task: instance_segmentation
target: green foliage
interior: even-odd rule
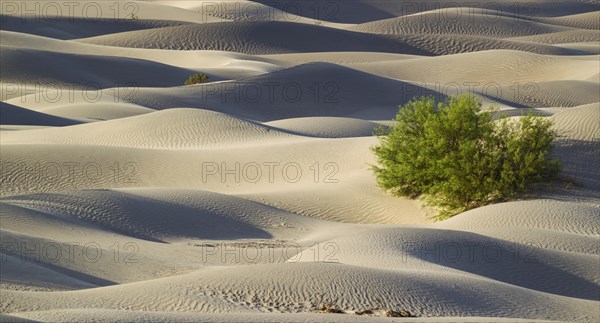
[[[396,117],[397,123],[389,130],[380,134],[380,145],[372,147],[380,166],[373,166],[379,186],[397,195],[414,198],[421,197],[430,205],[439,208],[438,220],[447,218],[473,208],[512,199],[529,188],[531,184],[555,177],[560,173],[561,166],[557,159],[548,158],[556,133],[551,129],[552,123],[549,119],[530,114],[514,119],[504,117],[496,121],[492,119],[496,109],[481,111],[481,101],[470,95],[464,95],[436,104],[433,98],[423,98],[408,103],[400,109]]]
[[[198,74],[191,75],[184,83],[184,85],[189,85],[205,83],[207,82],[209,78],[208,75],[202,73],[198,73]]]

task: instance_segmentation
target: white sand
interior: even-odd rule
[[[4,7],[1,35],[0,178],[0,321],[40,321],[383,322],[396,321],[437,322],[600,321],[600,61],[599,6],[595,1],[537,0],[521,4],[521,15],[515,15],[514,2],[501,1],[491,8],[470,0],[449,6],[446,1],[429,0],[410,8],[398,1],[361,0],[341,2],[334,16],[321,4],[321,16],[315,17],[310,2],[282,1],[270,8],[268,1],[129,1],[135,7],[121,7],[120,20],[115,22],[112,2],[99,2],[100,13],[91,19],[76,9],[72,19],[21,19],[22,8]],[[400,105],[419,95],[443,96],[469,90],[512,116],[532,108],[554,120],[559,137],[553,155],[564,161],[563,181],[537,187],[522,200],[478,208],[438,223],[431,220],[433,211],[414,200],[393,197],[379,190],[369,166],[376,162],[369,148],[378,143],[373,130],[390,123]],[[198,71],[208,74],[212,83],[183,87],[183,80]],[[409,319],[385,317],[385,309],[406,309],[418,317]],[[328,302],[347,314],[324,314],[316,307]],[[373,314],[358,316],[355,312],[373,308]],[[55,1],[40,1],[39,6],[52,6]],[[95,2],[81,0],[80,8]]]

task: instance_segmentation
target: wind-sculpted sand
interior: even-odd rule
[[[354,0],[350,1],[166,1],[122,2],[81,0],[70,15],[57,15],[50,9],[66,5],[62,2],[38,1],[38,18],[18,2],[3,2],[0,35],[0,150],[0,320],[7,321],[391,322],[396,321],[439,322],[600,321],[600,5],[594,1],[475,2]],[[376,161],[370,148],[378,143],[377,133],[391,125],[400,105],[423,95],[441,98],[468,91],[515,118],[530,110],[552,119],[558,136],[553,153],[565,166],[560,180],[536,186],[519,200],[476,208],[439,223],[432,220],[435,211],[418,200],[394,197],[378,188],[371,167]],[[208,74],[209,83],[184,86],[184,81],[195,72]],[[389,317],[407,309],[415,318]]]

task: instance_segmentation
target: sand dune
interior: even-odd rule
[[[547,200],[526,201],[506,203],[496,206],[490,206],[466,212],[460,216],[444,222],[442,226],[450,229],[475,231],[480,229],[499,228],[531,228],[565,232],[582,235],[593,236],[598,234],[598,206]],[[569,217],[563,217],[566,213]]]
[[[18,16],[5,16],[3,22],[3,29],[9,31],[24,33],[65,40],[97,36],[107,34],[117,33],[135,30],[143,30],[155,28],[184,25],[184,22],[161,20],[118,19],[99,18],[101,19],[77,18],[55,18],[51,20],[43,20],[35,18],[25,19]],[[77,25],[77,29],[72,27]]]
[[[48,216],[71,219],[82,222],[76,226],[91,226],[130,237],[151,241],[172,242],[192,240],[277,239],[291,239],[308,230],[314,231],[318,224],[313,220],[254,202],[221,194],[199,191],[174,191],[166,192],[159,189],[126,189],[115,191],[103,190],[77,191],[58,194],[40,194],[16,196],[2,199],[4,205],[42,212]],[[165,216],[169,218],[170,225],[164,225]],[[4,219],[10,228],[12,219]]]
[[[425,270],[438,270],[450,275],[464,276],[479,279],[488,279],[547,293],[571,297],[594,300],[598,289],[593,285],[598,283],[595,273],[598,254],[585,255],[574,252],[570,254],[563,251],[549,250],[531,242],[522,244],[509,241],[491,238],[476,233],[437,229],[405,228],[407,229],[387,229],[375,230],[342,237],[332,240],[335,245],[342,246],[336,257],[341,263],[363,267],[368,259],[369,266],[399,272]],[[569,286],[548,283],[561,278],[564,274],[573,277],[573,284]],[[534,277],[520,275],[524,265],[537,273]],[[464,252],[464,246],[472,246],[472,254],[467,256]],[[309,250],[303,257],[308,263],[313,261]],[[563,268],[576,263],[577,267],[571,267],[570,271]],[[347,255],[346,250],[359,250],[361,253],[352,252]],[[478,263],[474,269],[469,263]],[[397,268],[399,263],[403,264],[402,269]]]
[[[63,20],[83,22],[77,19],[82,17],[84,21],[91,21],[105,19],[112,20],[116,23],[135,25],[133,20],[143,20],[192,22],[196,23],[222,21],[223,19],[175,7],[147,1],[143,2],[139,1],[128,3],[121,3],[116,6],[114,2],[83,0],[73,3],[69,3],[65,1],[41,0],[35,5],[24,6],[19,3],[7,5],[3,8],[3,14],[9,17],[18,17],[19,20],[27,18],[28,14],[34,17],[33,12],[38,13],[38,23],[48,22],[53,23]],[[76,33],[80,24],[73,24],[69,25],[62,25],[67,29],[69,33]],[[35,28],[34,24],[30,24],[25,28]],[[133,19],[132,14],[137,18]]]
[[[97,285],[85,282],[53,270],[38,265],[34,263],[26,262],[22,262],[20,258],[2,254],[5,260],[5,264],[0,268],[0,272],[3,277],[1,287],[7,289],[42,290],[42,291],[79,289],[99,287]]]
[[[215,50],[232,51],[250,54],[266,54],[300,52],[339,51],[372,51],[413,54],[427,54],[427,52],[411,47],[401,40],[380,36],[353,32],[326,27],[288,22],[230,22],[226,23],[214,23],[162,28],[152,31],[134,31],[116,34],[88,38],[77,40],[81,42],[101,45],[125,47],[188,50]],[[288,42],[289,37],[299,40],[297,42]],[[336,39],[335,44],[328,39]],[[319,36],[315,37],[316,32]],[[227,41],[223,42],[224,37]]]
[[[471,52],[498,49],[503,49],[524,51],[541,54],[554,55],[578,55],[595,54],[595,51],[587,51],[577,50],[544,44],[540,42],[532,42],[527,38],[498,39],[489,37],[465,35],[410,35],[406,36],[396,36],[405,39],[408,44],[412,46],[426,51],[434,55],[444,55]]]
[[[437,93],[426,90],[420,86],[371,74],[329,63],[309,63],[256,76],[225,82],[220,82],[183,87],[163,88],[140,88],[133,92],[115,93],[119,95],[114,99],[115,92],[109,89],[102,92],[101,99],[123,101],[154,109],[164,109],[182,107],[192,107],[212,110],[255,120],[266,121],[296,117],[331,116],[354,117],[371,113],[371,119],[391,119],[396,113],[397,105],[412,99],[414,93]],[[10,100],[9,102],[25,101],[37,106],[30,97]],[[365,91],[369,96],[362,95],[360,91]]]
[[[554,116],[555,128],[560,132],[561,136],[573,140],[597,141],[600,137],[600,128],[599,124],[600,118],[600,103],[593,103],[586,105],[580,106],[563,111]]]
[[[88,87],[92,89],[111,87],[168,86],[181,85],[188,76],[194,74],[194,71],[137,59],[84,55],[77,55],[7,47],[2,45],[0,52],[8,65],[3,69],[1,74],[3,82],[21,84],[25,83],[40,84],[48,84],[50,90],[61,85],[72,85],[76,87]],[[86,69],[86,74],[81,73],[81,69]],[[90,93],[91,101],[95,98]],[[162,77],[155,77],[158,73]]]
[[[190,69],[197,69],[203,71],[214,71],[230,69],[235,69],[237,64],[240,70],[247,71],[255,70],[260,73],[268,72],[279,69],[278,65],[269,63],[270,60],[256,56],[246,55],[238,53],[213,51],[198,51],[160,50],[98,46],[43,37],[6,31],[0,31],[3,39],[2,45],[5,46],[50,51],[58,53],[68,53],[84,55],[98,55],[123,57],[146,60],[173,66]]]
[[[79,126],[81,130],[71,128],[59,128],[43,130],[32,130],[25,133],[5,134],[2,139],[2,143],[36,143],[110,146],[161,149],[183,149],[230,146],[260,142],[269,139],[277,140],[277,136],[286,138],[286,134],[258,124],[247,122],[218,113],[194,109],[173,109],[127,118],[122,118],[101,123],[93,123]],[[149,143],[147,138],[155,138],[153,142]]]
[[[500,92],[499,99],[504,99],[515,104],[519,104],[525,107],[554,107],[558,106],[567,107],[573,107],[581,105],[589,104],[600,101],[600,93],[593,90],[598,88],[598,82],[590,81],[568,80],[568,81],[563,80],[561,81],[551,81],[528,83],[522,84],[517,87],[504,86],[501,91],[490,91],[493,96]]]
[[[38,107],[38,111],[53,114],[51,115],[67,118],[71,118],[83,121],[92,122],[97,121],[117,119],[144,114],[146,113],[155,112],[155,110],[132,104],[120,102],[116,103],[104,102],[100,104],[90,104],[86,102],[78,103],[71,103],[73,104],[59,105],[51,105],[47,107],[41,108]]]
[[[502,1],[498,2],[429,0],[417,2],[373,0],[336,1],[162,0],[123,2],[81,0],[68,17],[52,10],[66,3],[46,0],[28,4],[47,11],[38,20],[19,3],[2,3],[0,61],[0,321],[20,321],[399,322],[388,310],[409,310],[415,322],[513,322],[600,321],[598,264],[600,227],[600,79],[598,19],[600,8],[595,1],[565,0]],[[433,222],[434,211],[419,200],[395,197],[379,188],[370,168],[376,161],[371,148],[378,143],[377,128],[393,125],[398,106],[423,95],[443,99],[452,94],[470,92],[509,115],[518,116],[530,109],[551,119],[558,136],[552,155],[562,161],[564,170],[557,181],[535,186],[518,200],[473,209],[441,222]],[[210,83],[184,86],[183,81],[193,73],[207,73]],[[319,306],[328,303],[346,314],[320,313]]]
[[[598,64],[594,57],[556,57],[509,51],[490,51],[486,52],[428,58],[406,58],[369,63],[347,64],[348,68],[335,64],[316,63],[304,64],[257,76],[232,81],[193,86],[162,89],[143,88],[123,89],[108,89],[94,94],[101,99],[94,104],[105,110],[107,104],[133,104],[153,109],[161,109],[181,107],[196,107],[264,121],[294,117],[330,116],[359,117],[370,115],[370,119],[380,120],[392,118],[398,105],[420,95],[435,95],[439,97],[456,92],[464,92],[472,89],[486,98],[514,107],[536,107],[576,106],[600,101],[596,89],[598,83],[594,81]],[[32,109],[52,113],[53,109],[63,109],[65,104],[87,104],[86,91],[75,91],[73,98],[63,95],[56,103],[36,102],[35,94],[13,99],[8,102]],[[518,75],[519,82],[510,82],[513,75]],[[359,90],[369,92],[369,97],[361,96]],[[295,64],[296,58],[290,57],[290,64]],[[101,115],[93,118],[110,119]],[[75,116],[72,112],[61,116]],[[137,114],[137,108],[128,115]],[[573,89],[564,93],[564,88]],[[517,59],[511,60],[513,54]],[[468,66],[469,70],[461,69]]]
[[[261,55],[261,57],[271,59],[272,61],[287,67],[318,61],[332,63],[340,65],[344,65],[358,63],[364,63],[408,59],[422,57],[417,55],[397,54],[384,53],[364,52],[322,52],[320,53],[307,53],[285,54]]]
[[[352,303],[341,303],[342,307],[369,308],[372,296],[384,299],[385,305],[396,304],[411,308],[416,308],[419,314],[435,315],[437,309],[446,305],[443,296],[452,294],[457,302],[452,313],[468,313],[472,316],[478,316],[487,305],[484,299],[492,297],[500,303],[502,308],[517,306],[535,318],[535,311],[544,311],[548,316],[582,320],[595,318],[589,314],[595,311],[595,302],[559,296],[548,297],[547,294],[492,281],[458,274],[441,274],[433,279],[426,271],[415,272],[411,271],[397,272],[344,265],[331,265],[320,263],[258,265],[247,268],[234,267],[226,270],[227,275],[223,275],[223,269],[216,269],[156,280],[151,283],[143,282],[92,290],[72,292],[56,292],[50,297],[44,293],[5,291],[16,302],[5,310],[14,312],[23,311],[18,305],[33,301],[43,310],[64,308],[60,304],[69,304],[74,308],[89,308],[99,296],[107,300],[105,307],[119,307],[131,310],[144,310],[150,307],[159,311],[200,311],[204,312],[225,311],[243,312],[294,311],[307,311],[318,298],[309,296],[316,291],[322,291],[325,299],[332,296],[338,299],[353,299]],[[291,278],[269,291],[260,288],[267,282],[285,277],[277,276],[277,272],[287,272],[287,277],[309,276],[305,283]],[[342,288],[348,280],[370,286],[369,293]],[[470,292],[457,289],[457,285],[468,287]],[[538,304],[552,303],[550,309]],[[430,288],[435,282],[436,290]],[[248,276],[249,269],[253,275]]]
[[[571,108],[560,112],[553,116],[555,127],[559,134],[559,140],[555,154],[559,156],[564,160],[565,166],[564,173],[579,184],[594,189],[600,188],[600,172],[597,166],[600,161],[600,145],[598,141],[600,134],[600,108],[598,103],[594,103]]]
[[[423,13],[376,21],[357,25],[349,28],[351,30],[373,33],[398,35],[407,34],[454,34],[473,35],[502,38],[538,34],[543,34],[568,30],[568,28],[561,27],[530,21],[516,17],[503,16],[502,13],[476,10],[467,7],[428,11]]]
[[[7,247],[3,252],[22,263],[33,263],[30,271],[37,272],[51,271],[74,280],[102,286],[140,281],[188,272],[212,265],[239,264],[240,257],[223,258],[217,252],[210,254],[205,249],[226,241],[236,251],[251,247],[272,248],[272,253],[246,260],[249,264],[266,261],[284,262],[282,248],[290,249],[286,253],[293,256],[295,249],[310,243],[296,243],[292,240],[316,232],[324,226],[352,229],[345,225],[326,222],[304,217],[250,201],[216,193],[188,190],[142,189],[100,190],[64,192],[60,194],[43,194],[19,196],[2,200],[3,242]],[[68,282],[43,284],[42,280],[35,289],[43,288],[53,290],[90,288]],[[34,252],[24,256],[15,249],[7,246],[25,244],[45,251],[37,256]],[[14,285],[17,267],[12,266],[5,268],[12,278],[6,280]],[[173,226],[163,226],[166,218],[171,218]],[[68,246],[59,250],[63,255],[56,255],[56,246]],[[89,266],[82,259],[88,259],[97,265]],[[62,232],[69,229],[72,233],[67,238]],[[271,220],[265,221],[264,214],[271,214]],[[21,279],[20,285],[27,286]]]
[[[463,86],[464,88],[496,84],[515,83],[515,78],[524,84],[530,82],[541,82],[551,80],[587,80],[596,75],[600,67],[597,57],[593,56],[583,58],[542,55],[524,52],[507,50],[495,50],[481,52],[432,57],[352,64],[351,67],[382,76],[403,80],[446,84],[455,83]]]
[[[581,52],[535,42],[499,39],[472,35],[429,35],[411,34],[390,36],[386,35],[368,34],[312,25],[287,22],[237,22],[233,23],[216,23],[189,25],[120,33],[81,39],[77,41],[91,44],[124,47],[189,50],[213,50],[234,51],[249,54],[274,54],[304,52],[343,51],[365,51],[406,54],[429,55],[441,55],[495,49],[509,49],[527,51],[536,53],[558,55],[579,54]],[[299,41],[292,43],[286,40],[291,36]],[[227,42],[221,41],[223,37],[228,38]],[[336,39],[335,44],[327,40]]]
[[[560,44],[554,45],[560,47],[567,48],[579,51],[581,53],[585,53],[585,55],[599,55],[600,53],[600,49],[598,45],[598,43],[562,43],[564,44]]]
[[[73,125],[79,123],[75,120],[55,116],[30,110],[13,105],[1,101],[0,106],[0,124],[5,125],[28,125],[51,126],[60,126]]]
[[[564,16],[558,17],[538,18],[538,21],[542,21],[548,23],[548,24],[559,25],[577,28],[584,29],[596,30],[600,28],[600,23],[597,18],[599,13],[596,11],[594,12],[589,12],[578,14]]]
[[[568,30],[570,31],[565,31],[542,34],[529,36],[525,36],[512,38],[514,40],[550,44],[570,43],[577,42],[581,42],[597,44],[600,40],[600,36],[598,35],[597,31],[591,30]]]
[[[345,28],[346,24],[341,24],[325,20],[331,13],[321,15],[319,6],[323,6],[326,9],[330,8],[332,4],[327,4],[323,5],[319,4],[312,8],[306,8],[313,11],[314,15],[308,16],[301,16],[304,5],[297,3],[287,4],[283,3],[269,2],[264,4],[257,1],[248,0],[236,1],[192,1],[170,0],[161,0],[153,2],[165,5],[185,9],[189,11],[197,12],[212,18],[217,18],[223,21],[288,21],[301,23],[316,24],[339,27]],[[282,9],[289,9],[291,5],[294,9],[301,8],[295,13]]]
[[[325,138],[338,138],[351,137],[372,136],[377,128],[382,125],[375,123],[359,119],[328,117],[308,117],[306,118],[299,118],[285,119],[264,123],[267,125],[301,135],[306,136],[311,136]]]
[[[275,144],[205,151],[172,150],[168,151],[85,145],[76,146],[80,156],[89,156],[85,161],[73,155],[68,145],[51,145],[26,142],[19,144],[8,144],[3,147],[3,174],[8,185],[2,187],[2,196],[42,192],[56,192],[75,189],[92,189],[114,187],[152,187],[193,188],[229,194],[235,194],[288,211],[315,217],[346,222],[421,223],[427,220],[427,211],[420,209],[420,203],[411,200],[391,199],[377,188],[368,168],[372,160],[363,159],[375,141],[371,138],[355,138],[339,139],[335,151],[329,147],[331,139],[308,138],[295,142],[288,140]],[[45,150],[45,157],[41,159],[27,151],[32,147]],[[339,191],[354,197],[349,203],[338,201]],[[226,175],[225,170],[237,168],[239,175]],[[281,190],[280,185],[298,193],[290,195]],[[311,153],[297,154],[303,149],[309,148]],[[359,192],[354,189],[357,185],[363,189]],[[54,179],[48,182],[40,179]]]
[[[89,317],[90,313],[100,320],[111,321],[116,321],[120,320],[127,321],[138,319],[142,319],[152,321],[175,320],[179,322],[195,322],[199,320],[215,322],[238,322],[242,323],[250,321],[271,322],[308,322],[317,321],[323,318],[322,314],[306,313],[299,314],[259,313],[221,313],[217,314],[203,313],[161,312],[130,311],[120,310],[86,309],[84,310],[67,310],[35,311],[18,313],[18,316],[1,315],[0,317],[7,322],[33,322],[25,319],[25,317],[39,320],[42,319],[61,321],[81,321]],[[410,320],[416,322],[451,322],[459,319],[463,322],[527,322],[527,320],[518,319],[510,318],[512,319],[477,317],[463,317],[459,318],[451,317],[435,317],[431,318],[419,318]],[[327,315],[326,318],[328,322],[363,322],[366,318],[362,316]],[[379,317],[369,317],[368,320],[374,322],[385,322],[396,321],[394,319]]]
[[[385,0],[357,0],[345,5],[335,2],[329,6],[323,5],[319,7],[322,11],[320,16],[324,20],[355,24],[413,14],[439,9],[450,12],[456,8],[468,8],[473,11],[482,9],[487,12],[498,10],[506,14],[511,15],[518,13],[525,17],[551,17],[584,13],[598,10],[597,4],[589,1],[580,1],[574,0],[560,1],[537,0],[529,1],[525,4],[517,5],[511,1],[499,1],[491,5],[475,0],[465,0],[449,2],[442,0],[428,0],[417,3],[404,3],[399,5]],[[274,3],[267,0],[254,0],[258,2],[284,9],[293,13],[299,12],[304,16],[313,18],[315,14],[314,6],[310,3],[297,3],[292,0],[284,0]],[[471,10],[463,13],[465,15],[470,14]]]

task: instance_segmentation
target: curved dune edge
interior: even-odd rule
[[[170,109],[147,114],[97,123],[84,124],[78,127],[48,129],[21,133],[8,133],[3,137],[2,142],[8,144],[28,143],[45,144],[64,144],[110,146],[155,149],[187,149],[213,147],[224,147],[232,145],[249,144],[254,141],[259,142],[272,138],[276,141],[278,137],[293,139],[293,136],[262,125],[246,121],[215,112],[197,109]],[[153,142],[149,142],[148,138],[154,138]]]
[[[294,322],[326,320],[329,322],[363,322],[367,320],[371,322],[392,322],[397,320],[392,318],[381,318],[358,316],[350,316],[319,314],[285,314],[271,313],[267,314],[245,313],[241,314],[235,313],[221,313],[217,314],[205,313],[156,312],[116,310],[94,309],[74,309],[70,310],[35,311],[24,313],[19,313],[12,316],[4,315],[0,317],[7,322],[11,322],[15,321],[24,322],[28,319],[42,320],[42,319],[62,321],[79,321],[83,320],[91,314],[98,319],[107,321],[144,319],[151,321],[164,321],[168,320],[182,322],[196,322],[200,320],[204,321],[219,322],[239,322],[241,323],[250,321],[271,322]],[[458,320],[462,322],[527,322],[527,320],[511,318],[507,319],[491,317],[434,317],[430,318],[411,319],[411,321],[420,322],[454,322]],[[550,321],[539,321],[542,322],[552,322]]]
[[[392,35],[411,34],[448,34],[482,36],[503,38],[542,34],[569,30],[569,28],[536,22],[508,16],[499,12],[489,11],[479,11],[467,7],[442,10],[434,10],[423,13],[382,20],[357,25],[346,29],[371,33]]]
[[[0,102],[0,124],[5,125],[18,125],[41,126],[61,126],[74,125],[79,123],[79,121],[34,111],[10,104],[4,102]]]
[[[90,307],[99,296],[128,310],[147,310],[151,303],[152,311],[247,312],[271,311],[289,313],[315,312],[315,291],[320,290],[344,309],[350,311],[368,307],[378,296],[385,300],[385,306],[403,305],[421,316],[436,316],[448,311],[443,305],[444,293],[438,293],[441,285],[456,296],[456,284],[462,286],[460,296],[470,299],[452,310],[452,316],[480,316],[487,311],[485,306],[473,300],[489,297],[485,293],[493,293],[499,302],[505,302],[514,314],[516,303],[514,297],[519,298],[520,317],[531,318],[593,320],[597,279],[595,275],[597,252],[595,245],[598,206],[540,200],[506,203],[470,211],[442,223],[420,227],[395,226],[366,228],[359,225],[315,223],[315,219],[291,215],[274,208],[270,211],[285,217],[285,225],[278,227],[262,222],[262,210],[254,225],[258,228],[274,230],[280,235],[281,247],[304,251],[287,259],[287,264],[276,264],[286,258],[256,266],[247,267],[236,264],[226,269],[192,269],[207,264],[206,260],[200,261],[196,244],[183,244],[191,238],[176,239],[166,246],[129,233],[116,241],[134,241],[140,248],[136,257],[140,263],[157,270],[176,258],[179,266],[188,264],[187,274],[74,292],[56,292],[49,298],[46,293],[2,291],[17,300],[7,311],[28,311],[26,304],[32,302],[48,311],[64,308],[62,304],[76,304],[80,308]],[[172,197],[165,206],[180,214],[174,206],[192,202],[185,196],[194,192],[154,190],[118,190],[111,194],[133,194],[123,206],[132,205],[131,197],[145,196],[145,205],[159,216],[165,216],[156,206],[147,204],[150,197],[163,199],[166,194]],[[38,212],[56,212],[64,203],[80,194],[76,193],[59,204],[42,197],[42,204],[28,204],[28,196],[5,197],[4,202],[12,205]],[[3,218],[3,225],[12,232],[9,236],[17,240],[32,239],[14,233],[32,231],[22,216],[10,219],[11,209],[2,207],[9,216]],[[544,236],[553,235],[565,246],[561,251],[530,235],[524,241],[515,229],[529,228],[547,230]],[[124,222],[118,213],[108,213],[128,228],[146,227],[150,224],[148,212],[123,209],[124,214],[143,215]],[[90,221],[83,217],[90,210],[101,209],[79,198],[77,202],[86,207],[80,211],[73,209],[64,220]],[[114,240],[102,226],[86,229],[86,237],[100,243]],[[50,230],[43,233],[51,241],[62,242],[60,235],[53,237],[51,231],[59,232],[64,212],[58,211],[61,216],[44,225]],[[543,316],[527,312],[540,304],[536,299],[553,302],[558,310]],[[121,277],[125,282],[144,273],[133,274],[127,264],[105,261],[105,266],[122,267],[120,273],[130,272],[130,278]],[[486,229],[513,228],[512,234],[496,238],[486,236]],[[364,295],[345,289],[342,279],[352,281],[370,292]],[[334,246],[334,253],[324,252],[316,256],[311,242],[316,240],[323,245]],[[97,266],[89,265],[78,269],[108,281],[105,273],[94,271]],[[216,206],[235,205],[231,199],[218,202],[221,195],[207,194]],[[101,198],[110,203],[101,208],[118,210],[117,199],[106,196]],[[283,283],[282,290],[266,288],[273,278]],[[473,258],[464,256],[460,246],[472,246]],[[564,279],[580,285],[559,285],[547,283]],[[535,279],[524,277],[523,272],[534,268],[537,274]],[[308,284],[291,278],[299,276],[315,277]],[[497,250],[492,261],[482,248]],[[163,291],[158,298],[152,297],[154,288]],[[190,227],[173,228],[176,232],[186,232]],[[218,256],[207,261],[217,264],[222,260]],[[221,234],[219,241],[235,243]],[[107,219],[89,213],[92,219]],[[390,294],[392,290],[402,291],[402,295]],[[435,292],[429,289],[433,282],[437,287]],[[90,198],[94,192],[81,192]],[[243,217],[249,208],[241,207]],[[511,296],[498,299],[498,293]],[[527,215],[516,213],[512,210],[525,211]],[[578,241],[586,235],[593,239]],[[252,270],[253,274],[248,280],[247,271]],[[298,283],[299,287],[291,289],[287,287]],[[231,225],[225,225],[226,231],[232,230]],[[159,230],[172,230],[158,225]],[[257,236],[246,241],[259,241]],[[299,232],[294,239],[291,231]],[[198,296],[205,301],[198,304]],[[461,250],[458,255],[450,250]],[[566,222],[565,213],[571,214]],[[196,200],[192,203],[207,204]],[[175,224],[182,222],[172,218]],[[228,273],[224,279],[222,270]],[[62,267],[60,262],[52,265]]]
[[[571,0],[486,3],[470,0],[458,4],[437,0],[413,3],[371,0],[334,2],[242,0],[227,8],[225,0],[207,1],[154,0],[133,3],[137,11],[130,17],[131,3],[122,3],[121,19],[114,20],[113,2],[99,2],[101,12],[94,19],[75,9],[72,19],[20,19],[21,11],[2,17],[0,69],[0,321],[56,321],[365,322],[397,322],[403,318],[385,317],[387,310],[410,310],[416,322],[600,322],[598,262],[600,229],[600,62],[598,4],[589,1]],[[418,200],[394,197],[378,188],[371,169],[377,128],[392,125],[399,106],[422,94],[442,99],[458,90],[469,91],[513,117],[532,109],[553,120],[558,136],[552,155],[564,163],[560,180],[537,186],[520,200],[480,207],[438,223],[432,220],[433,211]],[[209,75],[209,83],[183,86],[185,78],[199,72]],[[319,304],[329,304],[346,314],[319,313]],[[95,85],[91,91],[81,90],[89,82]],[[356,315],[371,308],[372,314]]]
[[[75,40],[79,42],[108,46],[180,50],[216,50],[231,51],[257,55],[264,54],[278,54],[304,52],[343,51],[362,51],[425,55],[442,55],[496,49],[509,49],[527,51],[541,54],[564,55],[580,54],[580,51],[575,51],[538,42],[515,39],[498,39],[493,37],[467,34],[463,35],[424,34],[412,33],[391,36],[378,34],[357,32],[335,28],[288,22],[236,22],[234,23],[216,23],[157,28],[150,30],[139,30],[86,38]],[[293,36],[298,39],[298,43],[289,43],[284,35]],[[232,40],[228,42],[221,42],[222,36]],[[335,44],[327,41],[327,39],[337,39]],[[277,26],[278,33],[274,33],[273,26]]]
[[[62,304],[69,303],[71,307],[84,308],[94,306],[93,301],[99,297],[105,297],[107,307],[119,306],[133,310],[176,311],[221,312],[225,311],[248,312],[273,311],[282,312],[313,312],[314,293],[323,292],[325,299],[335,297],[342,308],[363,308],[371,306],[371,297],[382,297],[386,295],[384,306],[398,303],[405,307],[416,308],[415,312],[423,316],[436,316],[437,308],[444,305],[443,297],[449,293],[464,301],[451,310],[450,316],[481,316],[486,307],[479,299],[499,293],[507,293],[504,297],[495,296],[498,302],[512,308],[522,308],[522,316],[540,318],[534,314],[524,314],[530,311],[545,309],[546,315],[564,320],[568,317],[577,320],[594,319],[595,302],[542,293],[507,284],[459,274],[439,273],[433,276],[427,271],[402,271],[396,272],[337,264],[333,265],[314,263],[260,265],[242,268],[233,267],[226,269],[227,277],[223,277],[223,270],[209,270],[143,282],[72,292],[54,292],[50,298],[48,293],[5,291],[15,301],[8,311],[23,311],[26,302],[36,302],[40,308],[45,310],[65,308]],[[359,285],[370,286],[370,293],[351,291],[339,285],[350,279]],[[292,290],[283,287],[266,290],[262,288],[266,281],[275,278],[292,286]],[[304,282],[282,277],[281,271],[287,272],[287,277],[301,275],[315,278]],[[550,313],[545,305],[539,306],[541,299],[561,309]],[[437,291],[428,291],[433,282],[438,286]],[[460,290],[454,288],[458,284],[464,287]],[[248,277],[249,269],[252,275]],[[427,301],[422,300],[426,295]]]

